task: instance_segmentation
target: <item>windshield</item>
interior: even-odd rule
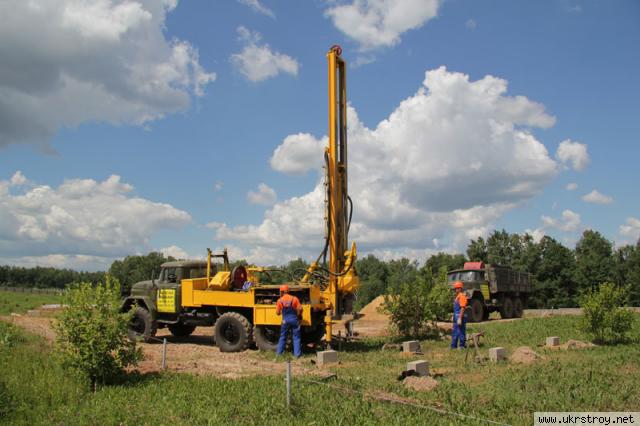
[[[448,278],[449,282],[457,281],[470,282],[484,281],[484,271],[462,271],[460,272],[454,272],[449,274]]]

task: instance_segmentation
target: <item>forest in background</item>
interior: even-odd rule
[[[640,241],[634,245],[625,245],[617,248],[597,231],[585,230],[573,250],[547,235],[537,242],[528,234],[509,233],[502,230],[495,231],[486,239],[481,237],[470,241],[464,254],[437,253],[420,262],[404,258],[384,261],[371,254],[357,260],[357,269],[361,282],[356,307],[360,308],[381,294],[386,294],[390,288],[417,274],[437,276],[441,269],[451,270],[462,267],[465,261],[479,261],[507,266],[531,273],[535,290],[529,301],[529,308],[573,307],[578,305],[578,298],[581,293],[596,288],[604,282],[611,282],[626,289],[631,306],[640,306]],[[150,279],[153,273],[157,273],[162,263],[174,259],[156,251],[145,255],[130,256],[113,262],[108,271],[102,272],[85,272],[49,267],[34,267],[0,266],[0,286],[17,287],[63,288],[74,282],[100,282],[108,272],[118,279],[125,290],[136,282]],[[300,269],[306,269],[308,263],[300,258],[276,267],[266,282],[277,283],[288,281],[291,276],[300,277]],[[235,260],[231,266],[248,263],[243,260]]]

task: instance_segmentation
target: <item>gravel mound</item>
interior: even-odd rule
[[[527,346],[521,346],[516,349],[510,357],[510,360],[515,363],[524,364],[530,364],[536,361],[542,357],[537,353]]]
[[[408,388],[417,391],[431,391],[435,389],[438,385],[438,381],[430,377],[422,377],[408,376],[403,381],[403,385]]]

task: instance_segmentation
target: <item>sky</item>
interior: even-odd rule
[[[617,246],[636,242],[640,236],[640,200],[638,196],[640,145],[640,3],[636,1],[390,0],[0,0],[0,264],[66,267],[83,270],[105,270],[116,259],[157,250],[178,258],[203,258],[207,249],[229,248],[230,257],[264,265],[282,264],[293,258],[314,259],[323,247],[322,153],[327,141],[327,52],[333,44],[340,44],[347,67],[349,188],[354,207],[350,238],[357,243],[360,256],[370,253],[385,259],[408,257],[422,262],[436,252],[464,252],[471,238],[486,237],[495,229],[531,234],[536,240],[547,234],[572,248],[586,229],[596,229]]]

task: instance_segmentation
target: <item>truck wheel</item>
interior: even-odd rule
[[[523,314],[523,304],[521,299],[519,298],[515,298],[514,301],[514,317],[518,318],[522,318]]]
[[[215,323],[214,329],[215,341],[221,352],[238,352],[243,351],[249,348],[253,342],[253,328],[247,318],[236,312],[229,312],[220,316]]]
[[[192,334],[196,327],[195,325],[191,325],[179,323],[177,324],[168,324],[168,328],[172,335],[176,337],[187,337]]]
[[[470,322],[481,322],[484,317],[484,312],[486,309],[482,301],[473,297],[470,302]]]
[[[500,314],[503,319],[513,318],[514,314],[514,305],[512,299],[509,297],[505,297],[502,303],[502,305],[500,309]]]
[[[143,307],[137,306],[131,321],[129,325],[128,336],[131,341],[137,341],[141,338],[145,342],[150,342],[155,335],[157,330],[157,324],[153,319],[149,311]]]
[[[254,327],[254,334],[255,342],[258,348],[263,351],[269,351],[276,352],[280,334],[280,326],[261,325]]]

